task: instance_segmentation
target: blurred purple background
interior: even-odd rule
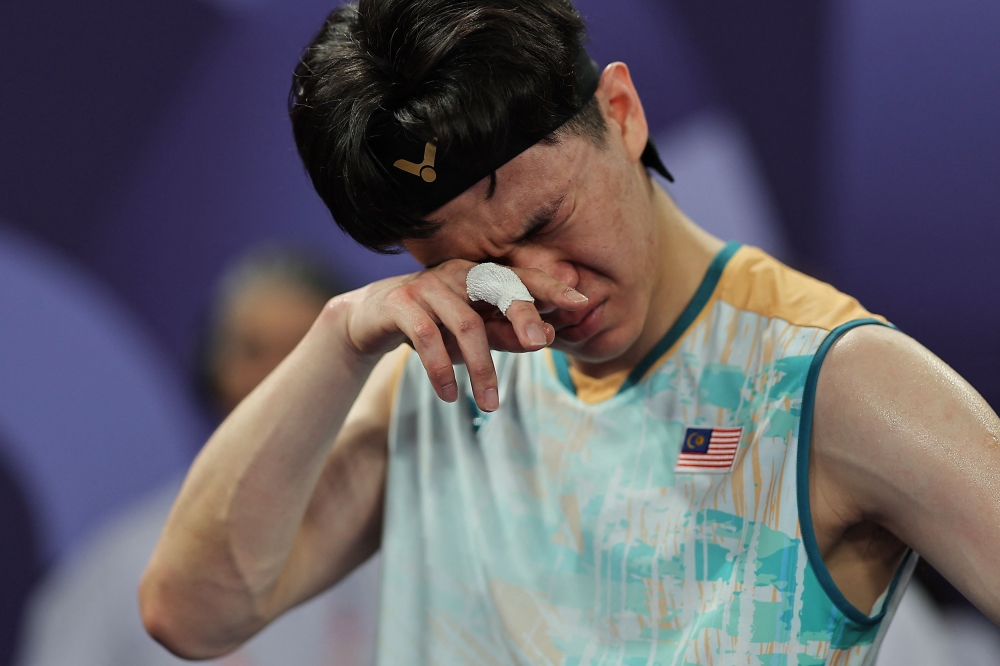
[[[300,51],[334,5],[332,1],[210,0],[37,0],[0,4],[0,309],[0,407],[1,457],[14,472],[29,506],[39,557],[47,562],[67,551],[112,511],[185,466],[207,431],[186,387],[191,348],[213,283],[227,262],[261,240],[278,239],[322,250],[352,287],[415,267],[407,256],[383,257],[363,251],[338,231],[308,183],[293,147],[285,107],[290,74]],[[710,230],[763,245],[793,265],[831,282],[927,345],[968,379],[994,407],[1000,406],[999,265],[992,256],[1000,241],[1000,122],[1000,3],[949,3],[942,0],[782,0],[721,5],[670,0],[577,1],[590,26],[592,55],[602,64],[619,59],[629,64],[665,161],[679,179],[674,191],[683,208]]]

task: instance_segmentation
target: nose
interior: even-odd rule
[[[512,267],[537,269],[571,288],[575,289],[580,281],[580,275],[575,265],[553,251],[542,248],[522,247],[516,249],[508,255],[507,259]]]

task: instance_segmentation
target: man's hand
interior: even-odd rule
[[[485,412],[498,407],[497,380],[489,350],[533,351],[552,343],[555,333],[539,314],[586,308],[587,298],[538,270],[514,269],[537,302],[514,302],[504,319],[494,306],[470,305],[464,282],[473,262],[453,260],[412,275],[388,279],[333,299],[297,348],[221,425],[193,464],[142,582],[140,597],[143,618],[149,632],[175,653],[188,658],[213,658],[237,646],[284,611],[335,583],[378,548],[387,458],[387,442],[393,389],[404,354],[386,354],[406,341],[417,351],[440,398],[451,401],[458,398],[452,362],[464,362],[469,368],[477,403]]]
[[[361,357],[375,359],[404,342],[408,342],[419,355],[437,395],[448,403],[457,400],[458,392],[453,363],[464,363],[469,371],[476,402],[483,411],[492,411],[498,408],[497,379],[490,349],[515,352],[535,351],[553,343],[555,336],[554,328],[542,320],[541,314],[560,309],[574,311],[588,307],[587,297],[536,269],[513,269],[537,302],[515,301],[504,316],[493,306],[471,303],[466,292],[466,278],[474,263],[456,258],[415,274],[380,281],[339,298],[349,303],[345,335],[350,348]]]

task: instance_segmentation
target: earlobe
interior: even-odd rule
[[[627,65],[621,62],[615,62],[608,65],[603,72],[596,94],[610,131],[618,133],[630,158],[634,161],[638,161],[646,147],[649,135],[648,126],[640,99],[632,81]]]

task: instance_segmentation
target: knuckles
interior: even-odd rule
[[[432,362],[425,365],[426,370],[433,383],[440,386],[450,383],[453,371],[451,363],[441,362]]]
[[[427,319],[423,319],[415,324],[413,328],[414,337],[423,342],[427,342],[433,340],[439,336],[439,330],[436,324]]]
[[[416,280],[410,280],[390,290],[384,297],[385,303],[390,306],[397,307],[406,307],[412,305],[416,300],[416,296],[417,288],[415,284]]]
[[[464,317],[458,321],[456,334],[470,335],[477,335],[485,332],[485,324],[481,318],[477,316]]]
[[[464,277],[470,269],[477,264],[463,259],[450,259],[425,272],[429,273],[440,272],[448,275],[452,277],[461,277],[464,282]]]
[[[472,378],[485,382],[491,381],[495,374],[495,372],[491,364],[480,363],[473,366],[466,365]]]

